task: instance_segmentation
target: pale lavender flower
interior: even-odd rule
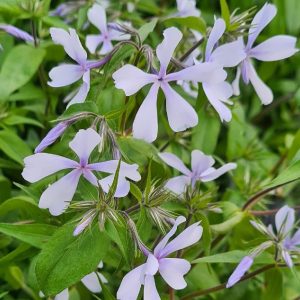
[[[244,52],[242,40],[235,41],[218,46],[218,42],[223,35],[226,29],[226,25],[223,19],[217,19],[210,33],[207,43],[205,54],[205,61],[218,63],[222,67],[234,67],[238,65],[246,56]],[[218,83],[203,83],[203,89],[209,101],[218,113],[221,120],[228,122],[231,120],[232,116],[230,109],[225,104],[233,104],[229,99],[233,94],[232,86],[226,81],[223,81]]]
[[[180,17],[191,17],[189,16],[199,17],[200,15],[200,9],[199,11],[196,7],[196,1],[194,0],[176,0],[178,13],[175,14],[175,16]]]
[[[47,134],[35,149],[34,153],[39,153],[41,152],[47,147],[55,142],[64,132],[74,121],[73,120],[71,121],[67,120],[69,121],[63,121],[59,123],[48,132]]]
[[[273,100],[273,94],[270,88],[261,80],[253,66],[252,59],[255,59],[261,61],[275,61],[287,58],[295,54],[298,50],[296,47],[296,38],[288,35],[278,35],[270,38],[255,47],[253,45],[258,36],[262,31],[271,21],[275,16],[277,12],[277,9],[275,5],[266,3],[253,19],[249,30],[247,43],[245,49],[246,57],[241,64],[237,73],[237,76],[233,84],[235,94],[239,96],[239,90],[238,83],[241,74],[245,84],[251,83],[261,101],[265,105],[270,104]]]
[[[156,273],[159,273],[167,284],[175,290],[179,290],[185,288],[187,284],[184,279],[184,275],[187,274],[191,267],[190,263],[186,260],[181,258],[167,258],[168,255],[177,251],[183,249],[192,245],[199,241],[201,237],[203,229],[198,222],[188,227],[184,231],[171,241],[169,242],[170,238],[174,235],[179,225],[187,220],[181,216],[176,219],[176,220],[170,232],[161,240],[152,253],[149,251],[145,250],[144,253],[147,257],[147,261],[143,265],[139,266],[128,273],[123,279],[117,293],[117,300],[137,300],[142,285],[144,285],[144,300],[159,300],[160,298],[155,285],[155,281],[154,277]]]
[[[87,1],[76,0],[78,1],[70,1],[63,3],[62,3],[56,7],[56,9],[50,12],[50,16],[57,16],[63,18],[65,18],[70,15],[74,15],[74,13],[82,7],[86,2]]]
[[[276,233],[271,225],[267,226],[259,222],[250,221],[251,225],[254,227],[269,239],[269,240],[263,243],[253,250],[248,256],[244,257],[232,274],[229,279],[226,286],[228,288],[232,286],[240,280],[248,270],[251,266],[255,257],[268,248],[274,244],[282,258],[285,262],[288,267],[291,268],[293,267],[293,262],[291,257],[291,253],[295,253],[300,254],[300,230],[299,228],[293,236],[291,233],[292,230],[295,226],[295,213],[294,209],[290,208],[289,206],[285,205],[276,213],[275,218],[275,223]]]
[[[166,72],[174,51],[182,38],[182,34],[175,26],[164,30],[164,40],[157,47],[156,52],[160,65],[160,71],[154,74],[149,74],[132,65],[127,64],[113,74],[116,87],[123,90],[127,96],[133,95],[146,85],[151,84],[149,92],[139,109],[133,123],[133,137],[151,142],[156,139],[158,130],[157,109],[157,98],[159,89],[161,88],[166,98],[166,109],[169,124],[172,130],[176,132],[185,130],[188,128],[196,126],[198,122],[198,116],[193,107],[174,90],[168,83],[180,80],[202,82],[222,82],[226,77],[226,72],[215,63],[203,63],[188,67],[180,71],[168,74]]]
[[[181,160],[175,155],[167,152],[163,153],[159,153],[159,156],[165,163],[181,172],[181,173],[185,175],[182,175],[169,179],[166,185],[167,188],[177,194],[181,194],[185,191],[186,187],[190,185],[194,186],[197,181],[208,182],[213,180],[217,178],[230,170],[235,169],[237,165],[234,163],[228,163],[216,170],[213,166],[215,162],[212,156],[205,155],[200,150],[193,150],[191,156],[191,170],[187,168]]]
[[[102,6],[98,4],[94,4],[88,11],[88,19],[93,25],[99,29],[100,34],[87,35],[86,40],[86,46],[91,53],[97,53],[101,55],[108,54],[113,48],[112,41],[116,41],[127,40],[130,38],[130,35],[126,34],[108,27],[106,17],[106,11]],[[95,50],[102,44],[100,51]]]
[[[90,128],[86,130],[81,129],[75,136],[73,140],[69,143],[70,148],[75,152],[79,159],[79,162],[58,155],[45,153],[39,153],[29,156],[24,159],[25,166],[22,174],[23,178],[32,183],[40,180],[59,171],[64,170],[71,169],[71,172],[62,177],[57,181],[49,186],[42,194],[39,203],[39,208],[47,208],[53,216],[60,215],[67,208],[75,193],[81,175],[92,184],[98,187],[98,183],[106,193],[108,192],[113,180],[118,164],[118,160],[113,160],[96,163],[88,163],[89,158],[93,150],[99,143],[101,138],[95,130]],[[140,175],[137,170],[138,165],[134,164],[132,165],[122,162],[120,168],[118,182],[115,197],[123,197],[127,195],[130,188],[130,184],[126,178],[136,181],[140,180]],[[93,171],[108,173],[112,174],[98,181],[97,177],[94,175]]]
[[[34,38],[31,35],[24,31],[14,26],[5,24],[0,24],[0,30],[3,30],[9,34],[19,39],[21,39],[28,42],[34,42]]]
[[[69,106],[75,103],[80,103],[84,102],[86,98],[90,88],[90,69],[94,68],[98,68],[104,65],[111,57],[108,56],[101,60],[96,62],[87,60],[87,54],[82,46],[78,36],[75,30],[70,28],[69,32],[64,30],[60,28],[50,28],[50,32],[52,39],[54,43],[59,44],[63,46],[66,52],[77,64],[62,64],[54,68],[50,71],[49,76],[51,80],[48,84],[53,87],[58,87],[67,86],[77,81],[82,78],[83,82],[76,94],[72,98],[68,104]]]

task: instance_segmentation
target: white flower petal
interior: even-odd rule
[[[157,111],[157,98],[159,87],[159,85],[154,83],[151,87],[148,94],[139,108],[134,120],[133,125],[133,136],[138,139],[142,139],[150,143],[154,141],[157,137],[158,128]]]
[[[85,285],[87,289],[93,293],[97,293],[101,292],[102,289],[100,284],[99,281],[98,277],[95,272],[93,272],[85,276],[81,279],[81,282]],[[101,275],[100,273],[97,274]]]
[[[45,190],[41,196],[39,203],[39,207],[44,209],[48,209],[51,214],[55,216],[62,214],[68,206],[72,199],[75,193],[81,173],[81,170],[73,170],[68,174],[64,176],[57,181],[51,185]]]
[[[103,44],[99,52],[97,53],[100,55],[105,55],[109,53],[113,48],[113,46],[110,40],[106,39],[104,39],[103,42]]]
[[[261,10],[257,12],[257,13],[253,19],[249,30],[248,37],[247,49],[251,49],[254,42],[263,29],[268,25],[275,16],[277,12],[277,10],[276,6],[272,4],[266,3],[262,8]]]
[[[196,126],[198,123],[198,116],[193,107],[167,84],[163,84],[161,87],[165,95],[166,99],[166,108],[168,120],[169,124],[173,131],[178,132],[183,131],[189,128]]]
[[[98,4],[94,4],[88,11],[88,18],[91,23],[101,31],[101,33],[106,33],[107,31],[106,14],[105,10],[102,6]]]
[[[54,300],[69,300],[69,292],[67,287],[66,289],[65,289],[54,297]]]
[[[83,76],[84,72],[83,68],[81,66],[72,64],[63,64],[53,68],[49,73],[49,76],[51,80],[47,84],[53,87],[60,87],[69,85],[77,81]]]
[[[115,84],[116,88],[121,89],[125,92],[126,96],[129,96],[134,94],[146,85],[155,81],[156,75],[148,74],[143,71],[132,65],[126,64],[128,65],[125,65],[115,72],[114,72],[112,76],[115,82]]]
[[[234,163],[227,163],[218,169],[212,168],[210,168],[205,172],[201,174],[200,179],[201,181],[206,182],[211,181],[219,177],[227,172],[236,168],[238,166]]]
[[[86,47],[88,48],[89,52],[93,54],[97,52],[96,51],[98,47],[103,41],[103,36],[98,34],[93,34],[91,35],[87,35],[86,38]]]
[[[184,193],[187,186],[191,184],[191,177],[190,177],[183,175],[181,176],[174,177],[168,180],[165,186],[168,189],[174,193],[178,195],[180,195]]]
[[[273,100],[273,95],[272,91],[261,79],[256,72],[256,71],[251,63],[248,63],[248,65],[249,79],[255,90],[262,103],[262,104],[266,105],[270,104]]]
[[[169,286],[176,290],[184,289],[187,285],[187,284],[183,276],[190,270],[191,266],[191,265],[187,260],[179,258],[164,258],[160,260],[159,267],[159,272],[163,278]]]
[[[216,44],[222,36],[225,31],[226,27],[225,21],[222,19],[220,18],[216,20],[208,38],[206,48],[205,55],[205,59],[207,62],[210,58],[211,53],[213,52],[213,48],[214,48]]]
[[[240,88],[239,86],[241,74],[241,70],[240,66],[237,67],[236,76],[233,82],[232,83],[233,95],[238,96],[240,95]]]
[[[284,59],[289,57],[293,55],[299,51],[296,47],[297,38],[286,35],[278,35],[268,39],[257,46],[251,49],[249,53],[249,57],[252,57],[258,60],[265,61],[275,61]]]
[[[277,231],[277,233],[284,234],[282,235],[286,235],[290,232],[294,225],[295,219],[295,210],[287,205],[285,205],[276,213],[275,218],[275,223]]]
[[[84,129],[80,129],[75,136],[73,140],[69,143],[69,147],[75,152],[80,159],[81,164],[86,165],[88,161],[88,159],[91,153],[94,149],[100,142],[101,139],[99,134],[93,129],[89,128],[85,130]]]
[[[161,159],[167,164],[172,167],[178,170],[182,173],[188,176],[191,175],[191,172],[179,158],[175,155],[171,153],[165,152],[164,153],[160,153],[158,154]]]
[[[212,156],[206,155],[201,151],[199,150],[193,150],[191,156],[191,163],[193,174],[200,174],[202,173],[209,168],[215,163],[215,161]]]
[[[24,161],[25,166],[22,175],[24,179],[32,183],[40,180],[44,178],[61,170],[67,169],[74,168],[78,167],[78,163],[74,161],[64,157],[57,155],[45,153],[38,153],[33,155],[32,155],[25,158]]]
[[[158,59],[160,63],[160,70],[159,74],[162,76],[165,75],[168,65],[177,46],[182,38],[182,33],[178,29],[174,27],[170,27],[170,28],[165,29],[163,33],[164,37],[163,41],[157,46],[156,50],[156,54]]]
[[[146,275],[145,277],[144,290],[144,300],[161,300],[161,299],[156,288],[154,277],[155,276],[150,275]],[[134,300],[133,298],[132,300]]]

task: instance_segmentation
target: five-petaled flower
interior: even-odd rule
[[[86,46],[91,53],[96,53],[98,47],[102,44],[101,48],[97,53],[101,55],[104,55],[110,52],[113,48],[112,41],[117,41],[128,40],[131,36],[123,33],[112,28],[109,28],[106,21],[106,14],[105,10],[102,6],[98,4],[94,4],[88,11],[88,19],[93,25],[99,29],[100,34],[95,34],[87,35],[86,40]]]
[[[292,236],[291,232],[295,226],[295,210],[286,205],[276,212],[275,221],[276,233],[273,228],[272,225],[266,226],[260,222],[250,221],[253,226],[265,236],[269,239],[257,247],[247,256],[243,258],[230,277],[227,283],[226,287],[228,288],[236,284],[249,269],[253,263],[256,256],[258,256],[260,253],[273,245],[276,247],[278,255],[283,259],[288,267],[291,268],[293,267],[293,262],[291,256],[292,253],[300,254],[300,228]]]
[[[62,64],[54,68],[49,72],[49,76],[51,80],[48,84],[53,87],[58,87],[67,86],[77,81],[82,78],[83,82],[79,89],[75,91],[77,92],[70,98],[69,106],[75,103],[80,103],[84,102],[86,98],[90,88],[90,70],[93,68],[98,68],[105,64],[110,57],[106,57],[99,61],[91,61],[87,60],[87,54],[82,46],[78,36],[75,30],[70,28],[69,32],[60,28],[50,28],[50,33],[54,43],[59,44],[63,46],[65,51],[77,64]]]
[[[228,163],[216,170],[213,166],[215,162],[212,156],[205,155],[201,151],[197,150],[193,150],[191,156],[191,162],[192,170],[188,169],[180,159],[176,155],[167,152],[158,154],[159,156],[165,163],[183,173],[185,175],[182,175],[169,179],[166,185],[168,189],[177,194],[181,194],[185,191],[186,187],[190,185],[194,186],[197,181],[207,182],[215,179],[227,172],[231,170],[236,168],[236,163]]]
[[[39,203],[39,208],[48,208],[52,215],[58,215],[64,212],[75,193],[81,175],[92,184],[96,186],[100,185],[105,192],[108,192],[113,182],[114,176],[118,166],[118,160],[113,160],[96,163],[89,163],[88,161],[91,154],[94,149],[99,143],[101,138],[95,130],[90,128],[86,130],[81,129],[69,144],[70,148],[75,152],[79,159],[79,162],[58,155],[45,153],[39,153],[29,156],[24,159],[25,167],[22,174],[23,178],[32,183],[57,172],[61,170],[71,169],[72,171],[48,187],[41,196]],[[126,178],[136,181],[140,180],[140,175],[137,170],[138,166],[137,164],[130,165],[124,162],[121,162],[119,173],[117,188],[115,193],[115,197],[124,197],[129,193],[130,185]],[[112,174],[102,179],[98,180],[93,171],[103,172]]]
[[[161,88],[166,98],[166,109],[169,124],[173,131],[177,132],[186,130],[188,128],[196,126],[198,122],[198,116],[193,107],[174,90],[169,84],[170,82],[180,80],[202,82],[212,82],[216,83],[224,81],[226,77],[226,73],[217,63],[202,63],[189,67],[177,72],[167,74],[167,69],[175,49],[182,38],[182,34],[175,26],[164,30],[164,40],[156,47],[156,54],[160,63],[160,70],[154,74],[149,74],[132,65],[127,64],[113,74],[116,87],[123,90],[127,96],[133,95],[146,85],[152,84],[148,94],[137,112],[133,125],[133,137],[143,139],[149,142],[153,142],[157,137],[158,128],[157,111],[157,98],[159,89]]]
[[[249,30],[247,43],[244,49],[247,57],[242,61],[241,65],[238,69],[236,78],[233,84],[235,94],[239,96],[239,81],[241,73],[245,84],[249,84],[250,81],[262,103],[266,105],[271,103],[273,100],[273,94],[271,90],[261,79],[256,72],[250,60],[255,59],[262,61],[275,61],[287,58],[295,54],[299,50],[295,48],[296,42],[296,38],[288,35],[279,35],[272,37],[253,48],[253,45],[258,36],[262,31],[271,21],[275,16],[277,12],[277,9],[275,5],[266,3],[253,19]]]
[[[170,232],[161,240],[152,253],[149,251],[144,250],[144,253],[147,257],[147,261],[143,265],[139,266],[128,273],[123,279],[117,293],[117,300],[135,300],[137,299],[142,285],[144,285],[144,300],[159,300],[160,298],[155,285],[154,275],[158,272],[170,287],[177,290],[185,288],[187,284],[184,279],[184,275],[187,274],[191,267],[190,263],[186,260],[181,258],[167,258],[168,255],[177,251],[183,249],[192,245],[199,241],[201,237],[203,229],[199,224],[199,222],[195,223],[188,227],[180,234],[169,243],[169,240],[175,233],[180,224],[186,221],[185,217],[180,216],[176,220]]]

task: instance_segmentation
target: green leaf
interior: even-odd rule
[[[138,31],[139,37],[140,35],[141,42],[144,42],[150,33],[154,31],[154,29],[156,26],[158,19],[159,18],[153,18],[151,21],[143,25]]]
[[[74,284],[86,275],[94,271],[97,267],[99,263],[105,256],[109,248],[109,238],[105,232],[100,232],[98,224],[96,224],[89,230],[85,231],[77,237],[73,237],[74,225],[75,224],[67,223],[56,232],[45,246],[37,258],[36,269],[36,273],[39,285],[45,295],[56,295],[64,289]]]
[[[0,232],[6,235],[13,237],[29,244],[38,248],[42,248],[45,244],[45,243],[54,232],[56,230],[56,226],[49,225],[45,224],[18,224],[0,223]]]
[[[201,263],[232,263],[236,264],[240,262],[242,258],[250,254],[246,251],[235,250],[227,252],[216,254],[215,255],[199,258],[191,262],[194,264]],[[274,257],[270,254],[266,252],[262,252],[254,261],[254,264],[265,264],[274,263]]]
[[[142,201],[143,195],[141,191],[137,185],[132,182],[130,182],[130,193],[137,199],[139,203]]]
[[[9,157],[22,165],[23,165],[23,159],[27,156],[28,156],[32,154],[31,150],[26,143],[13,132],[9,130],[2,130],[4,131],[0,131],[0,150],[1,150]]]
[[[220,0],[221,11],[221,15],[224,20],[226,24],[226,28],[229,28],[230,24],[230,11],[226,0]]]
[[[201,240],[203,243],[203,245],[204,251],[206,255],[209,254],[211,245],[212,238],[211,233],[209,221],[206,215],[201,212],[198,212],[197,214],[197,218],[195,218],[199,221],[201,221],[200,225],[203,227],[203,232]]]
[[[300,177],[300,160],[290,166],[286,169],[280,172],[281,173],[266,186],[263,188],[269,189],[273,189],[279,186],[281,186],[292,182],[299,179]]]
[[[201,34],[206,35],[206,25],[204,20],[200,17],[188,16],[190,17],[182,17],[169,18],[164,21],[164,24],[165,22],[167,26],[171,26],[175,25],[175,26],[179,25],[188,27],[189,29],[193,29],[199,31]]]
[[[0,95],[1,99],[5,99],[13,92],[28,82],[33,76],[36,72],[44,57],[46,53],[44,49],[39,49],[26,45],[20,45],[13,48],[8,54],[2,66],[0,74]]]
[[[33,119],[26,117],[15,115],[9,115],[9,116],[3,119],[2,121],[7,125],[12,126],[16,125],[25,124],[36,126],[42,128],[43,128],[43,125],[39,122],[34,119]]]

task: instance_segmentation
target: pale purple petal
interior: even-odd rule
[[[207,83],[203,83],[203,89],[210,103],[214,108],[217,112],[221,120],[221,121],[225,121],[228,122],[232,119],[232,115],[231,110],[225,105],[230,103],[227,100],[231,97],[233,93],[232,88],[230,84],[224,81],[223,82],[216,84]]]
[[[108,35],[110,39],[110,40],[115,41],[119,41],[128,40],[130,39],[130,35],[128,34],[124,34],[124,33],[114,29],[109,29],[108,31]]]
[[[288,251],[284,250],[282,250],[281,255],[282,253],[282,258],[283,258],[286,264],[289,268],[292,268],[293,266],[293,262],[290,255]]]
[[[250,268],[252,266],[253,262],[253,258],[249,256],[245,256],[247,257],[244,257],[234,271],[230,277],[227,283],[226,288],[229,288],[236,284],[244,275]]]
[[[159,72],[160,76],[164,76],[166,73],[167,68],[169,63],[176,48],[182,38],[182,33],[178,29],[174,27],[170,27],[170,28],[165,29],[163,33],[164,37],[163,41],[157,46],[156,50],[156,54],[160,63],[160,70]]]
[[[226,25],[223,19],[220,18],[216,20],[208,38],[206,48],[205,55],[205,59],[207,62],[210,58],[211,53],[213,52],[213,48],[214,48],[216,44],[222,36],[225,31],[226,27]]]
[[[132,65],[126,64],[128,65],[125,65],[115,72],[114,72],[112,76],[115,82],[115,84],[116,88],[121,89],[123,90],[127,97],[134,94],[146,85],[155,81],[157,75],[149,74],[143,71]]]
[[[212,167],[215,162],[215,161],[212,156],[208,155],[205,155],[202,151],[198,150],[193,150],[191,156],[191,162],[192,170],[193,174],[201,174],[209,168]]]
[[[123,279],[117,292],[117,299],[120,300],[136,300],[138,296],[142,283],[141,278],[142,280],[143,274],[143,270],[145,266],[144,264],[140,266],[127,273]]]
[[[250,69],[252,64],[250,60],[250,59],[247,58],[243,61],[242,62],[240,66],[242,78],[245,84],[249,84],[250,78],[249,78],[251,70]]]
[[[52,184],[45,190],[41,196],[39,203],[39,207],[44,209],[48,209],[51,214],[55,216],[62,214],[68,206],[72,199],[75,193],[81,173],[81,170],[73,170],[68,174],[64,176],[57,181]]]
[[[0,29],[3,30],[9,34],[15,37],[23,40],[29,42],[34,42],[34,39],[31,35],[24,31],[14,26],[5,24],[0,24]]]
[[[134,120],[133,125],[133,136],[138,139],[142,139],[150,143],[154,141],[157,137],[158,128],[157,111],[157,97],[159,88],[159,84],[153,84],[150,89],[148,94],[139,108]]]
[[[158,244],[155,248],[154,251],[155,258],[156,257],[158,257],[161,250],[165,247],[169,240],[175,233],[177,229],[177,227],[181,224],[186,221],[186,218],[182,216],[179,216],[175,221],[175,222],[172,228],[171,229]]]
[[[233,95],[238,96],[240,95],[240,86],[239,88],[241,73],[241,69],[239,65],[237,68],[236,75],[236,76],[233,82],[232,83]]]
[[[286,35],[278,35],[273,37],[272,37],[255,47],[250,50],[248,55],[258,60],[265,61],[275,61],[284,59],[289,57],[293,55],[299,51],[296,47],[297,38]]]
[[[181,233],[171,241],[168,243],[166,245],[159,253],[159,257],[165,257],[172,253],[190,246],[198,242],[200,239],[202,235],[203,229],[199,222],[193,224],[188,227]]]
[[[159,156],[165,163],[181,172],[182,173],[188,176],[191,175],[191,172],[179,158],[175,155],[171,153],[165,152],[164,153],[160,153],[158,154]]]
[[[69,32],[60,28],[56,28],[52,27],[51,29],[50,27],[50,33],[53,41],[57,44],[61,44],[64,48],[67,54],[73,59],[77,62],[82,65],[84,65],[87,59],[87,54],[83,47],[82,46],[78,36],[75,30],[70,28]]]
[[[23,178],[28,181],[32,183],[36,182],[42,179],[61,170],[68,169],[72,169],[77,167],[80,165],[74,161],[64,157],[58,155],[45,153],[38,153],[33,155],[32,155],[25,158],[24,161],[25,166],[22,173]]]
[[[130,190],[130,184],[128,180],[127,181],[125,177],[119,175],[116,190],[114,196],[115,197],[119,198],[127,196]],[[99,180],[99,183],[105,193],[108,193],[111,186],[112,186],[114,178],[114,175],[111,175]]]
[[[200,179],[201,181],[206,182],[211,181],[219,177],[225,173],[236,168],[238,166],[234,163],[229,163],[224,165],[218,169],[213,168],[209,168],[208,170],[201,174]]]
[[[179,258],[164,258],[160,260],[159,267],[159,272],[163,278],[169,286],[176,290],[184,289],[187,285],[187,284],[183,276],[188,273],[191,267],[191,265],[187,260]]]
[[[82,172],[84,173],[82,173],[84,178],[90,182],[92,184],[98,187],[98,178],[92,173],[93,172],[87,169],[83,169]]]
[[[234,67],[238,65],[242,60],[246,58],[246,53],[244,49],[244,45],[241,39],[239,39],[239,40],[225,44],[224,44],[220,46],[214,50],[210,57],[210,60],[219,64],[224,67]]]
[[[99,52],[98,53],[99,55],[103,55],[107,54],[113,49],[113,45],[111,41],[108,39],[104,39],[103,42],[102,46]]]
[[[198,63],[190,67],[188,67],[180,71],[168,74],[165,78],[166,81],[174,81],[181,80],[199,82],[206,82],[217,83],[221,82],[225,80],[227,76],[227,74],[218,63],[209,62],[205,62],[203,63]]]
[[[194,0],[176,0],[177,4],[178,15],[177,13],[176,16],[182,17],[186,17],[193,16],[198,17],[200,16],[200,12],[196,7],[196,1]]]
[[[297,246],[298,245],[300,245],[300,230],[299,228],[293,236],[291,240],[292,243]]]
[[[102,289],[97,275],[95,272],[93,272],[85,276],[81,279],[81,282],[85,285],[87,289],[93,293],[100,293]],[[102,274],[98,273],[99,277]]]
[[[262,104],[266,105],[270,104],[273,100],[273,95],[272,91],[261,79],[256,72],[256,71],[251,63],[249,63],[249,79],[262,103]]]
[[[65,289],[54,297],[54,300],[69,300],[69,292],[67,287],[66,289]]]
[[[73,140],[69,143],[69,147],[76,153],[80,160],[80,163],[85,166],[87,164],[89,156],[94,149],[100,142],[101,138],[99,134],[93,129],[89,128],[85,130],[84,129],[80,129],[76,134]]]
[[[81,66],[72,64],[63,64],[53,68],[49,73],[49,76],[51,80],[47,84],[53,87],[60,87],[69,85],[77,81],[83,76],[84,72],[83,68]]]
[[[174,193],[178,195],[180,195],[184,193],[187,186],[191,184],[191,177],[183,175],[181,176],[179,176],[169,179],[166,184],[165,187]]]
[[[82,78],[83,80],[83,82],[75,96],[71,99],[67,106],[68,107],[73,104],[77,103],[81,103],[84,102],[90,89],[90,70],[89,70],[84,73]]]
[[[255,16],[252,21],[251,26],[249,30],[248,37],[247,49],[251,49],[254,42],[263,29],[268,25],[275,16],[277,12],[277,10],[276,6],[272,4],[266,3],[262,8]]]
[[[88,11],[88,18],[91,23],[100,30],[101,33],[107,33],[106,13],[104,8],[100,5],[98,4],[94,4]]]
[[[138,171],[138,165],[136,164],[128,164],[124,162],[121,162],[119,173],[120,175],[128,178],[135,181],[140,181],[141,177]],[[118,165],[119,161],[117,160],[108,160],[110,161],[106,161],[98,163],[89,164],[88,166],[90,169],[102,172],[115,174],[114,173],[116,172]]]
[[[165,95],[166,101],[166,108],[168,120],[169,124],[173,131],[178,132],[183,131],[189,128],[196,126],[198,123],[198,116],[193,107],[183,98],[174,90],[167,84],[162,84],[161,87]]]
[[[64,132],[70,125],[73,122],[67,121],[63,121],[61,122],[60,122],[47,133],[47,134],[35,149],[35,154],[42,152],[45,148],[54,143]]]
[[[284,236],[288,234],[292,229],[294,225],[295,219],[295,210],[286,205],[285,205],[276,213],[275,218],[275,222],[277,233],[283,234]]]
[[[73,232],[73,236],[77,236],[85,230],[91,223],[95,217],[96,214],[94,210],[90,210],[83,216],[81,220],[75,228]]]
[[[96,52],[97,48],[103,41],[103,36],[98,34],[91,34],[86,36],[86,46],[90,53],[94,54]]]
[[[155,276],[150,275],[146,275],[145,277],[144,288],[144,300],[161,300],[161,299],[156,288],[154,277]],[[132,300],[134,300],[133,298]]]
[[[147,262],[146,262],[144,271],[145,275],[150,275],[154,276],[157,272],[159,267],[159,263],[156,257],[151,253],[150,252],[147,258]]]

